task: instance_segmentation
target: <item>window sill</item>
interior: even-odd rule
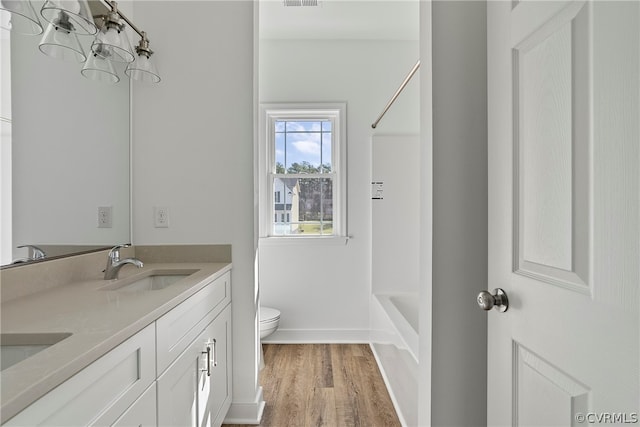
[[[351,237],[347,236],[325,236],[303,237],[287,237],[273,236],[271,237],[262,237],[258,239],[259,246],[285,246],[289,245],[296,246],[313,246],[320,245],[335,246],[346,245],[348,241]]]

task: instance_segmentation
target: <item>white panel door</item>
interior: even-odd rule
[[[511,304],[506,312],[490,310],[488,330],[488,426],[569,426],[637,423],[640,401],[639,307],[640,303],[640,143],[639,81],[640,63],[640,1],[515,1],[488,2],[489,196],[489,285],[505,290]]]

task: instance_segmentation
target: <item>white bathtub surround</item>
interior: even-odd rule
[[[399,416],[404,425],[418,425],[419,392],[418,388],[419,366],[418,350],[420,341],[419,333],[418,302],[420,263],[420,176],[421,169],[420,156],[420,137],[416,135],[373,135],[372,140],[372,182],[379,183],[382,192],[375,197],[372,193],[372,293],[370,313],[371,335],[371,346]]]
[[[420,139],[418,135],[375,135],[371,137],[372,153],[372,163],[371,182],[380,183],[381,191],[380,196],[371,195],[372,233],[372,293],[418,292],[419,280],[419,257],[420,247],[419,242],[420,218]]]
[[[371,303],[371,347],[401,422],[407,426],[413,426],[418,424],[418,411],[419,407],[418,394],[419,361],[418,354],[419,341],[418,328],[418,293],[398,293],[396,294],[379,294],[373,295]]]

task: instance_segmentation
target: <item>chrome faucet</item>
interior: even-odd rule
[[[133,258],[120,259],[120,248],[125,248],[130,247],[130,244],[125,244],[123,245],[118,245],[112,248],[109,253],[106,267],[104,271],[104,279],[107,280],[116,279],[121,268],[125,265],[130,264],[134,265],[139,268],[143,267],[143,264],[140,260]]]
[[[17,246],[17,248],[28,248],[29,250],[29,255],[26,259],[27,261],[32,260],[37,260],[46,258],[46,255],[44,251],[40,248],[34,245],[19,245],[21,246]]]

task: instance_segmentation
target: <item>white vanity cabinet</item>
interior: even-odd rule
[[[167,342],[175,342],[174,348],[179,345],[182,350],[164,371],[160,371],[166,353],[158,353],[158,366],[159,376],[157,381],[158,407],[158,426],[220,426],[231,403],[231,360],[231,328],[230,277],[227,273],[213,284],[199,291],[208,297],[210,311],[201,317],[198,328],[191,328],[187,336],[195,335],[195,338],[185,345],[185,334],[172,332],[182,324],[194,324],[184,320],[194,316],[199,317],[205,310],[198,310],[203,299],[199,298],[189,301],[157,321],[159,344],[162,336],[168,337],[175,334],[175,340],[167,338]],[[219,289],[227,289],[223,294]]]
[[[51,426],[110,425],[133,404],[154,381],[155,377],[155,326],[151,324],[76,374],[9,420],[5,426]],[[147,407],[141,417],[146,418],[155,415],[155,408]],[[136,421],[135,425],[145,425]]]
[[[55,388],[6,422],[3,426],[90,426],[112,426],[116,427],[135,426],[220,426],[230,406],[232,394],[231,315],[231,274],[227,271],[137,333]]]

